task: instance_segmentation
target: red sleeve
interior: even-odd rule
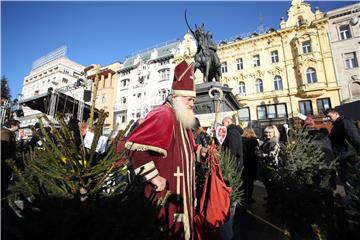
[[[147,151],[130,151],[129,155],[129,159],[133,166],[135,173],[140,175],[144,177],[148,181],[155,177],[159,175],[159,173],[156,167],[155,162],[160,158],[162,158],[162,155],[153,152]]]

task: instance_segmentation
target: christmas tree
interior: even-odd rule
[[[332,190],[330,186],[330,179],[335,169],[335,159],[331,162],[327,162],[324,151],[317,145],[315,145],[313,136],[309,135],[306,129],[301,127],[292,130],[292,134],[286,143],[281,145],[280,166],[276,166],[269,168],[272,172],[276,188],[276,195],[278,198],[278,211],[289,229],[292,236],[296,236],[295,232],[303,234],[309,234],[313,236],[315,231],[317,237],[323,229],[323,231],[330,228],[332,216],[331,206],[333,201],[332,196]]]
[[[239,169],[236,159],[229,149],[225,150],[224,149],[220,149],[219,154],[219,158],[220,168],[221,168],[224,180],[228,186],[230,186],[232,190],[230,193],[230,197],[231,205],[232,205],[236,204],[241,205],[242,203],[244,192],[242,188],[243,182],[241,177],[242,171],[242,169]]]
[[[92,142],[87,149],[81,131],[72,131],[67,124],[62,116],[58,115],[59,128],[45,116],[39,119],[41,133],[33,131],[41,141],[41,147],[36,147],[24,155],[24,170],[18,169],[14,162],[8,161],[16,176],[16,180],[10,191],[9,202],[12,207],[3,212],[7,220],[3,228],[6,237],[13,239],[149,239],[156,238],[159,233],[156,227],[156,207],[147,202],[142,196],[142,190],[136,179],[129,180],[129,165],[127,161],[125,151],[116,152],[117,144],[124,136],[127,129],[118,132],[107,151],[101,153],[98,146],[107,113],[101,111],[96,126],[88,129],[88,134],[93,135]],[[45,122],[50,125],[52,136],[44,127]],[[75,143],[77,136],[82,140],[80,146]]]

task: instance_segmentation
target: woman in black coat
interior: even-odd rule
[[[254,203],[255,201],[252,197],[254,186],[254,181],[255,181],[257,177],[258,159],[255,153],[256,148],[259,146],[259,142],[258,142],[256,134],[252,128],[248,127],[244,129],[244,133],[242,134],[243,148],[243,153],[244,167],[242,175],[245,187],[245,193],[246,199],[248,203]]]

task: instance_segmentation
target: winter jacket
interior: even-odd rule
[[[356,126],[352,120],[347,119],[341,116],[333,123],[333,127],[329,136],[335,155],[341,159],[345,159],[349,157],[354,155],[354,154],[347,144],[347,140],[360,154],[360,137],[359,132]]]
[[[239,167],[241,168],[243,165],[243,150],[242,137],[240,133],[239,127],[234,124],[230,124],[227,128],[227,134],[225,139],[223,143],[223,148],[225,149],[229,149],[231,153],[235,156]]]
[[[258,140],[255,137],[249,138],[242,137],[243,145],[243,153],[244,167],[243,176],[248,178],[255,179],[257,174],[258,159],[255,153],[256,149],[258,148],[259,144]]]

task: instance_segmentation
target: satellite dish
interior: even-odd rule
[[[350,21],[350,24],[353,26],[357,24],[359,20],[357,17],[353,17]]]

